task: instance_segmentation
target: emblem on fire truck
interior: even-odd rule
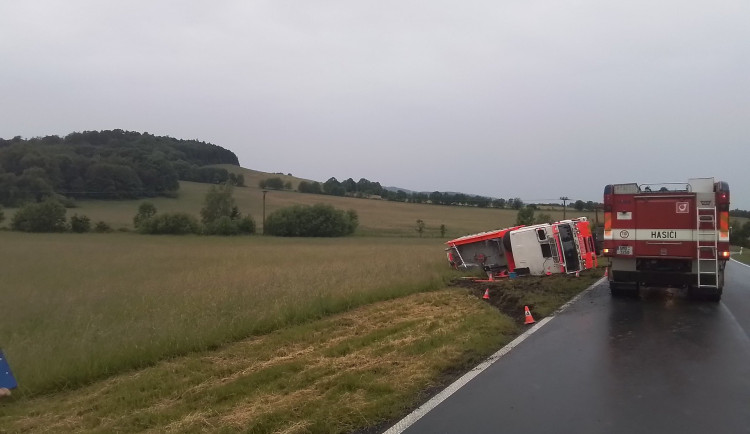
[[[629,237],[629,232],[627,230],[624,230],[620,231],[620,237],[624,239],[630,238]]]
[[[688,213],[689,211],[689,203],[687,202],[677,202],[676,205],[676,213]]]

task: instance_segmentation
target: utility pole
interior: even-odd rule
[[[563,201],[563,220],[565,220],[566,216],[566,202],[570,200],[567,196],[563,196],[559,199]]]
[[[262,234],[265,235],[266,219],[266,196],[267,190],[262,190],[263,196],[263,225]]]

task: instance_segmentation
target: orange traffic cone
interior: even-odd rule
[[[608,267],[606,267],[605,270],[604,277],[608,277]]]
[[[535,322],[529,310],[528,306],[526,306],[524,307],[525,311],[525,323],[523,324],[531,324]]]
[[[484,294],[483,299],[487,299],[488,300],[490,299],[489,292],[489,288],[487,288]]]

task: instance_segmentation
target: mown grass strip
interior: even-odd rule
[[[404,414],[421,399],[421,392],[445,380],[445,374],[468,368],[510,341],[519,332],[519,325],[464,290],[454,289],[418,294],[365,306],[346,313],[252,338],[211,351],[194,354],[158,363],[152,367],[124,374],[72,391],[31,398],[14,399],[0,404],[0,426],[9,431],[66,431],[89,432],[136,431],[154,432],[231,431],[256,432],[346,432],[374,425]]]

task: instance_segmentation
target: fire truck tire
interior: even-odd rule
[[[505,250],[505,251],[513,253],[512,252],[512,246],[510,236],[510,231],[509,231],[503,236],[502,240],[503,246]]]

